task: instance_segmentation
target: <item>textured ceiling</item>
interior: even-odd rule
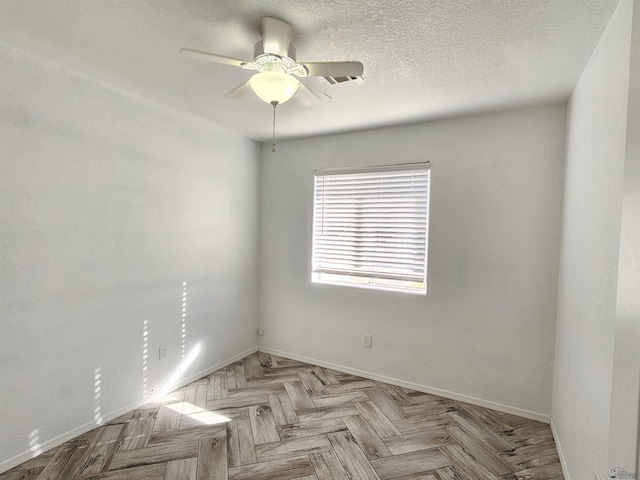
[[[279,137],[301,136],[402,123],[494,109],[567,100],[619,0],[304,0],[254,1],[227,0],[0,0],[0,39],[20,49],[30,51],[121,88],[195,114],[257,140],[267,140],[271,134],[271,107],[252,95],[232,101],[222,94],[246,80],[251,73],[235,67],[199,61],[178,54],[180,47],[189,47],[250,60],[254,43],[260,40],[260,17],[276,16],[294,25],[293,41],[299,61],[359,60],[364,63],[364,82],[331,86],[317,77],[304,81],[310,88],[333,97],[331,102],[303,110],[293,100],[277,108]]]

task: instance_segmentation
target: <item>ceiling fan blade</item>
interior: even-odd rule
[[[292,28],[290,24],[279,19],[271,17],[262,17],[262,29],[263,49],[265,53],[270,53],[282,56],[288,56],[292,33]]]
[[[308,63],[301,63],[308,71],[308,76],[344,77],[353,76],[362,76],[363,72],[363,64],[360,62],[312,62]]]
[[[193,57],[195,58],[233,66],[242,67],[242,65],[247,63],[248,61],[219,55],[212,53],[189,48],[182,48],[180,51],[181,54]]]
[[[239,98],[243,96],[252,91],[249,80],[247,81],[229,91],[224,94],[225,97],[234,99]]]
[[[293,98],[294,98],[300,107],[306,108],[313,107],[311,106],[327,103],[331,101],[331,97],[323,93],[319,94],[308,88],[304,83],[300,82],[298,89],[296,93]]]

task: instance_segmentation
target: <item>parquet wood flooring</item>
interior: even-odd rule
[[[106,424],[101,426],[0,475],[0,480],[387,480],[552,480],[564,478],[549,426],[535,421],[267,354],[258,352]]]

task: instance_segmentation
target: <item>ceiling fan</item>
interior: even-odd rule
[[[262,40],[255,44],[253,61],[228,57],[204,51],[188,48],[182,48],[179,53],[200,59],[243,68],[257,72],[246,82],[226,93],[226,97],[237,98],[252,90],[262,100],[273,105],[275,114],[275,106],[285,102],[294,97],[302,107],[306,107],[329,101],[331,97],[318,95],[297,79],[309,77],[323,77],[332,85],[350,81],[362,81],[363,66],[361,62],[354,61],[342,62],[296,62],[296,50],[290,43],[292,36],[292,25],[282,20],[271,17],[262,17]]]

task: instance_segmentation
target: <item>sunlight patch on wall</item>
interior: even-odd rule
[[[143,398],[146,398],[148,394],[148,336],[148,320],[143,320],[143,332],[142,359],[142,388]]]
[[[29,437],[29,449],[31,453],[35,456],[40,455],[42,452],[40,441],[40,433],[39,429],[35,429],[30,432]]]
[[[172,390],[178,383],[182,376],[197,357],[201,350],[201,345],[197,344],[185,357],[158,393],[156,400],[160,401],[161,398]]]
[[[100,425],[103,421],[101,401],[102,381],[102,376],[101,367],[97,367],[94,371],[93,385],[94,401],[94,421],[96,425]]]
[[[181,327],[182,343],[181,358],[184,359],[186,350],[186,318],[187,296],[187,281],[183,282],[182,303],[182,322]]]

